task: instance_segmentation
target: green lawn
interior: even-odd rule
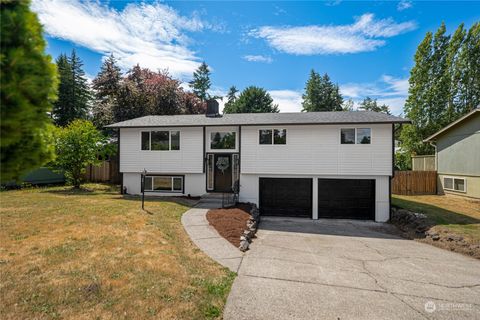
[[[404,208],[412,211],[426,214],[434,226],[437,231],[444,231],[454,233],[469,238],[474,241],[480,241],[480,201],[456,196],[435,195],[415,196],[406,196],[392,195],[392,204],[398,207]]]
[[[171,201],[150,200],[146,202],[147,213],[141,210],[139,199],[122,197],[117,190],[105,185],[91,184],[85,186],[89,191],[73,191],[68,187],[54,187],[1,192],[0,279],[2,296],[0,300],[0,318],[5,319],[176,319],[191,319],[220,318],[228,294],[235,275],[208,258],[193,245],[181,225],[180,218],[189,206]]]

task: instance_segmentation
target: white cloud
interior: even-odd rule
[[[259,62],[270,63],[274,60],[272,58],[268,56],[256,55],[247,55],[243,56],[243,59],[252,62]]]
[[[357,17],[355,23],[348,25],[317,25],[294,27],[290,26],[286,27],[264,26],[250,31],[249,35],[258,38],[265,39],[271,47],[287,53],[301,55],[333,54],[338,53],[343,54],[373,51],[382,46],[386,43],[384,39],[398,35],[412,30],[416,28],[416,23],[412,21],[397,23],[391,18],[376,20],[373,14],[368,13]]]
[[[378,81],[371,83],[349,83],[340,85],[340,90],[345,99],[349,99],[350,98],[355,101],[357,105],[367,96],[377,100],[378,103],[382,104],[386,104],[390,107],[393,114],[402,114],[404,105],[408,92],[409,85],[407,78],[397,78],[387,75],[383,75]]]
[[[302,109],[302,93],[298,91],[292,90],[268,90],[272,98],[274,103],[279,105],[280,112],[300,112]]]
[[[66,1],[58,0],[34,0],[31,7],[38,15],[45,29],[46,33],[53,37],[71,41],[77,44],[106,55],[112,53],[118,58],[120,67],[127,69],[138,63],[153,70],[160,69],[167,69],[172,75],[183,78],[190,77],[192,72],[197,68],[199,58],[187,47],[191,41],[184,33],[216,28],[201,20],[195,12],[191,17],[182,16],[168,5],[156,2],[152,4],[138,3],[127,4],[124,9],[120,11],[98,2],[73,0]]]
[[[411,8],[413,5],[412,1],[408,0],[401,0],[397,5],[397,10],[400,11],[402,11]]]

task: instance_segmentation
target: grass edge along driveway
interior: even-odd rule
[[[189,207],[176,201],[148,200],[145,206],[149,213],[141,211],[139,198],[122,197],[114,186],[96,184],[87,184],[84,190],[74,191],[69,187],[51,187],[0,192],[0,278],[0,319],[30,318],[47,319],[146,319],[150,318],[173,319],[211,319],[220,318],[235,274],[215,263],[191,243],[180,222],[181,216]]]

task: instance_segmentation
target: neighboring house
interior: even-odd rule
[[[216,116],[195,115],[147,116],[113,124],[107,127],[119,129],[120,171],[123,176],[123,185],[129,194],[141,194],[141,173],[144,169],[148,172],[145,187],[147,195],[190,195],[195,196],[216,192],[230,192],[239,185],[239,201],[257,203],[263,215],[318,218],[354,218],[388,221],[390,211],[390,180],[393,174],[393,129],[395,123],[405,123],[409,120],[385,114],[365,111],[241,114],[228,114],[221,116],[216,111]]]
[[[434,144],[436,148],[436,166],[438,174],[438,179],[437,188],[439,193],[452,193],[480,199],[480,109],[477,108],[439,131],[423,141]]]

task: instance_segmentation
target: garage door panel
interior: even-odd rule
[[[260,178],[259,184],[260,194],[260,211],[262,215],[267,215],[297,217],[311,217],[312,213],[312,179],[298,178]]]
[[[318,214],[320,218],[337,218],[360,219],[375,219],[375,180],[367,179],[318,179]]]

